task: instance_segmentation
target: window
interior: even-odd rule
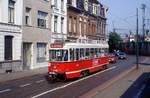
[[[48,2],[50,0],[43,0]]]
[[[64,26],[64,18],[62,16],[61,21],[61,31],[63,34]]]
[[[72,0],[67,0],[67,4],[72,4]]]
[[[37,62],[45,62],[46,60],[46,43],[37,43]]]
[[[56,34],[57,30],[57,25],[58,19],[57,21],[58,17],[59,16],[54,16],[54,31]]]
[[[77,22],[76,18],[74,18],[73,25],[73,30],[75,34],[76,32],[76,26]]]
[[[76,49],[75,53],[76,51],[75,55],[76,53],[76,61],[80,60],[79,59],[80,53],[79,54],[79,49]]]
[[[87,12],[88,10],[88,0],[84,0],[84,8]]]
[[[38,17],[37,21],[38,23],[38,27],[44,28],[48,27],[46,26],[47,24],[47,19],[48,13],[40,11],[38,11]]]
[[[57,10],[57,0],[54,0],[54,5]]]
[[[71,28],[72,24],[72,17],[70,15],[69,20],[69,32],[72,32],[72,26]]]
[[[31,8],[26,7],[26,11],[25,22],[26,25],[31,25],[30,16]]]
[[[86,34],[87,30],[87,24],[85,20],[84,25],[84,29],[83,27],[84,31],[84,34]]]
[[[75,0],[71,0],[72,4],[72,6],[76,7],[76,5],[77,1]]]
[[[79,0],[75,1],[77,2],[77,8],[82,9],[84,9],[84,0]]]
[[[83,48],[80,48],[80,59],[83,59],[81,60],[85,59],[85,55],[84,50]]]
[[[13,43],[12,45],[13,36],[5,36],[5,60],[12,60],[12,49],[13,45],[12,47]]]
[[[93,3],[89,3],[88,8],[88,12],[92,14],[93,9],[92,4]]]
[[[87,47],[85,51],[87,52],[85,53],[86,57],[85,55],[86,59],[88,59],[90,55],[89,51],[90,53],[90,49],[88,48]]]
[[[64,8],[64,0],[61,0],[61,9],[63,12]]]
[[[74,49],[70,49],[70,61],[74,61],[75,60],[75,56],[74,53],[75,55],[75,50]]]
[[[80,20],[79,23],[79,32],[81,36],[82,33],[82,20]]]
[[[9,23],[14,23],[14,7],[15,9],[14,4],[15,6],[15,1],[11,0],[9,0],[8,13],[8,19]]]

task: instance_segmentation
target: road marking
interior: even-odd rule
[[[1,90],[0,93],[8,92],[12,90],[10,89],[4,89],[6,90]]]
[[[27,83],[27,84],[20,85],[19,87],[25,87],[31,85],[31,83]]]
[[[36,95],[30,98],[37,98],[44,95],[52,92],[57,90],[65,88],[71,85],[79,82],[87,79],[97,75],[104,72],[117,68],[117,66],[114,66],[110,68],[99,72],[95,74],[88,76],[84,78],[82,78],[78,80],[65,85],[52,89],[44,92]]]
[[[36,83],[40,83],[46,81],[44,80],[40,80],[36,81]]]

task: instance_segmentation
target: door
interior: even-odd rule
[[[12,53],[13,49],[12,51],[13,47],[12,48],[13,45],[12,40],[13,38],[13,36],[5,36],[5,60],[12,60]]]
[[[31,63],[31,45],[33,44],[29,43],[23,43],[23,69],[30,69]]]

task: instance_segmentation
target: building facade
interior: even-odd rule
[[[51,17],[52,15],[51,20],[51,26],[52,30],[50,31],[52,31],[51,38],[51,43],[54,44],[52,43],[56,43],[60,42],[58,43],[65,41],[67,37],[67,0],[51,0],[51,3],[52,7],[51,5],[52,10]]]
[[[38,1],[32,0],[1,0],[0,3],[0,72],[3,71],[3,72],[7,71],[18,70],[33,69],[48,66],[49,54],[49,50],[50,44],[69,42],[73,42],[88,43],[96,42],[105,41],[106,27],[106,14],[107,8],[102,4],[96,0],[36,0]]]
[[[80,42],[84,43],[87,42],[89,43],[94,42],[104,41],[106,40],[105,35],[106,37],[106,17],[107,7],[106,7],[96,0],[68,0],[67,5],[67,17],[68,21],[67,25],[68,29],[67,30],[68,34],[67,37],[69,41]]]
[[[22,35],[21,29],[22,17],[22,10],[19,8],[22,8],[22,0],[1,0],[0,3],[0,73],[9,72],[18,71],[22,70],[21,53]]]
[[[23,69],[33,69],[48,66],[49,53],[48,50],[50,42],[51,34],[51,20],[50,22],[51,16],[51,4],[50,0],[23,0],[23,21],[22,25],[23,43],[23,48],[22,52],[23,58]]]

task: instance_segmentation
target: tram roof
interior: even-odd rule
[[[63,49],[76,48],[109,48],[109,47],[108,43],[104,43],[94,44],[80,43],[65,43],[63,47],[64,48],[50,48],[53,49]]]

